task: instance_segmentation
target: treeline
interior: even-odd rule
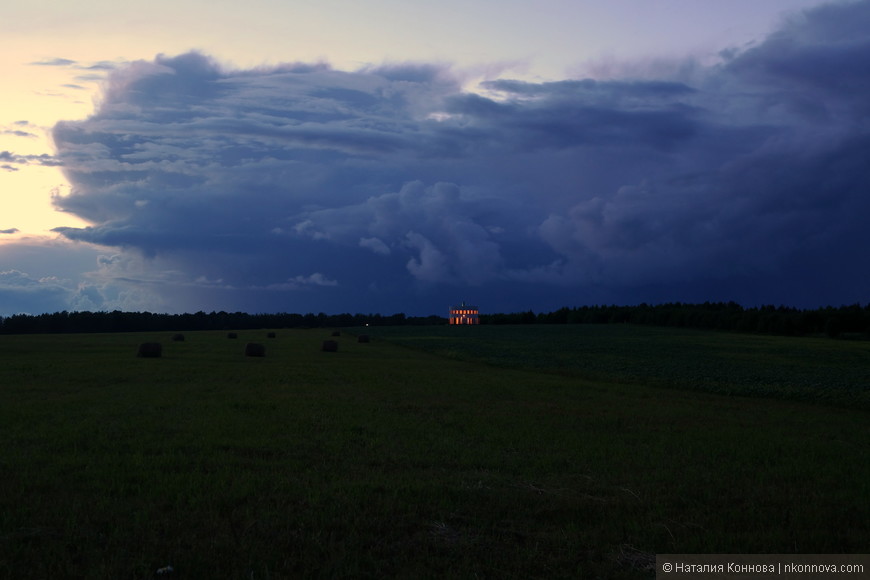
[[[737,332],[785,335],[825,335],[831,337],[848,336],[858,338],[870,338],[870,303],[864,307],[859,304],[836,307],[828,307],[811,310],[769,305],[746,308],[734,302],[720,303],[686,304],[678,302],[656,305],[641,304],[634,306],[585,306],[572,308],[564,307],[553,312],[536,314],[532,311],[508,314],[480,314],[481,324],[603,324],[626,323],[645,325],[694,328]]]
[[[65,311],[48,314],[31,315],[21,314],[0,318],[0,334],[42,333],[148,332],[155,331],[238,330],[268,328],[338,327],[374,325],[409,325],[446,324],[446,318],[436,316],[422,317],[407,317],[402,313],[385,316],[378,314],[296,314],[292,313],[260,314],[217,312],[202,312],[179,314],[165,314],[145,312],[125,312],[116,310],[109,312],[69,312]]]
[[[825,335],[831,337],[870,338],[870,303],[863,307],[859,304],[810,310],[770,305],[746,308],[734,302],[693,304],[676,302],[656,305],[641,304],[634,306],[598,306],[564,307],[550,313],[520,312],[516,313],[480,314],[480,324],[632,324],[694,328],[737,332],[788,335]],[[340,327],[390,325],[447,325],[447,319],[441,316],[409,317],[402,313],[386,316],[378,314],[297,314],[293,313],[259,314],[218,312],[183,314],[164,314],[145,312],[60,312],[36,315],[21,314],[0,318],[0,333],[7,334],[227,330],[271,328]]]

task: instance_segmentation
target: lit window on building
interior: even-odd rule
[[[475,325],[479,324],[479,310],[477,306],[467,305],[464,302],[457,306],[451,306],[449,312],[449,325]]]

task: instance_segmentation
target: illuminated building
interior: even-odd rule
[[[463,301],[459,306],[452,306],[449,311],[449,325],[475,325],[479,324],[479,311],[477,306],[466,305]]]

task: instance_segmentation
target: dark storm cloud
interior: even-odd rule
[[[9,228],[7,229],[0,230],[0,234],[14,234],[20,231],[16,228]]]
[[[192,287],[265,310],[289,307],[284,291],[325,309],[414,309],[423,291],[438,305],[469,294],[489,296],[493,308],[516,309],[532,302],[544,308],[593,300],[613,301],[727,299],[813,305],[866,299],[870,276],[858,265],[869,250],[862,221],[870,207],[870,141],[867,101],[870,60],[870,1],[826,6],[797,15],[766,40],[745,50],[726,50],[724,60],[685,79],[572,80],[538,83],[501,79],[467,91],[446,65],[393,64],[346,73],[322,64],[292,64],[249,70],[228,70],[198,52],[133,63],[113,71],[96,114],[84,121],[58,123],[53,135],[73,193],[55,200],[59,207],[91,221],[92,227],[58,229],[67,238],[133,250],[172,263]]]
[[[49,311],[56,311],[59,304],[67,304],[71,292],[69,288],[65,287],[63,281],[53,278],[34,278],[30,274],[14,269],[0,271],[0,303],[3,309],[0,313],[6,316],[19,313],[39,313]],[[9,304],[16,304],[17,311],[5,310]]]

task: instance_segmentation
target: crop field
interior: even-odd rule
[[[397,343],[443,356],[499,366],[549,372],[590,379],[697,390],[729,395],[773,397],[861,407],[870,410],[870,342],[712,332],[700,330],[622,325],[535,325],[531,326],[421,327],[392,327],[376,330],[380,336]]]
[[[671,329],[575,326],[569,327],[382,327],[365,329],[373,341],[360,344],[350,328],[333,338],[327,329],[240,331],[234,340],[224,332],[186,332],[184,341],[172,341],[172,333],[0,336],[0,578],[650,578],[655,553],[870,553],[870,410],[867,405],[868,343],[728,335]],[[161,358],[137,358],[138,344],[161,342]],[[265,357],[244,357],[247,342],[264,344]],[[321,343],[330,338],[338,343],[338,352],[322,352]]]

